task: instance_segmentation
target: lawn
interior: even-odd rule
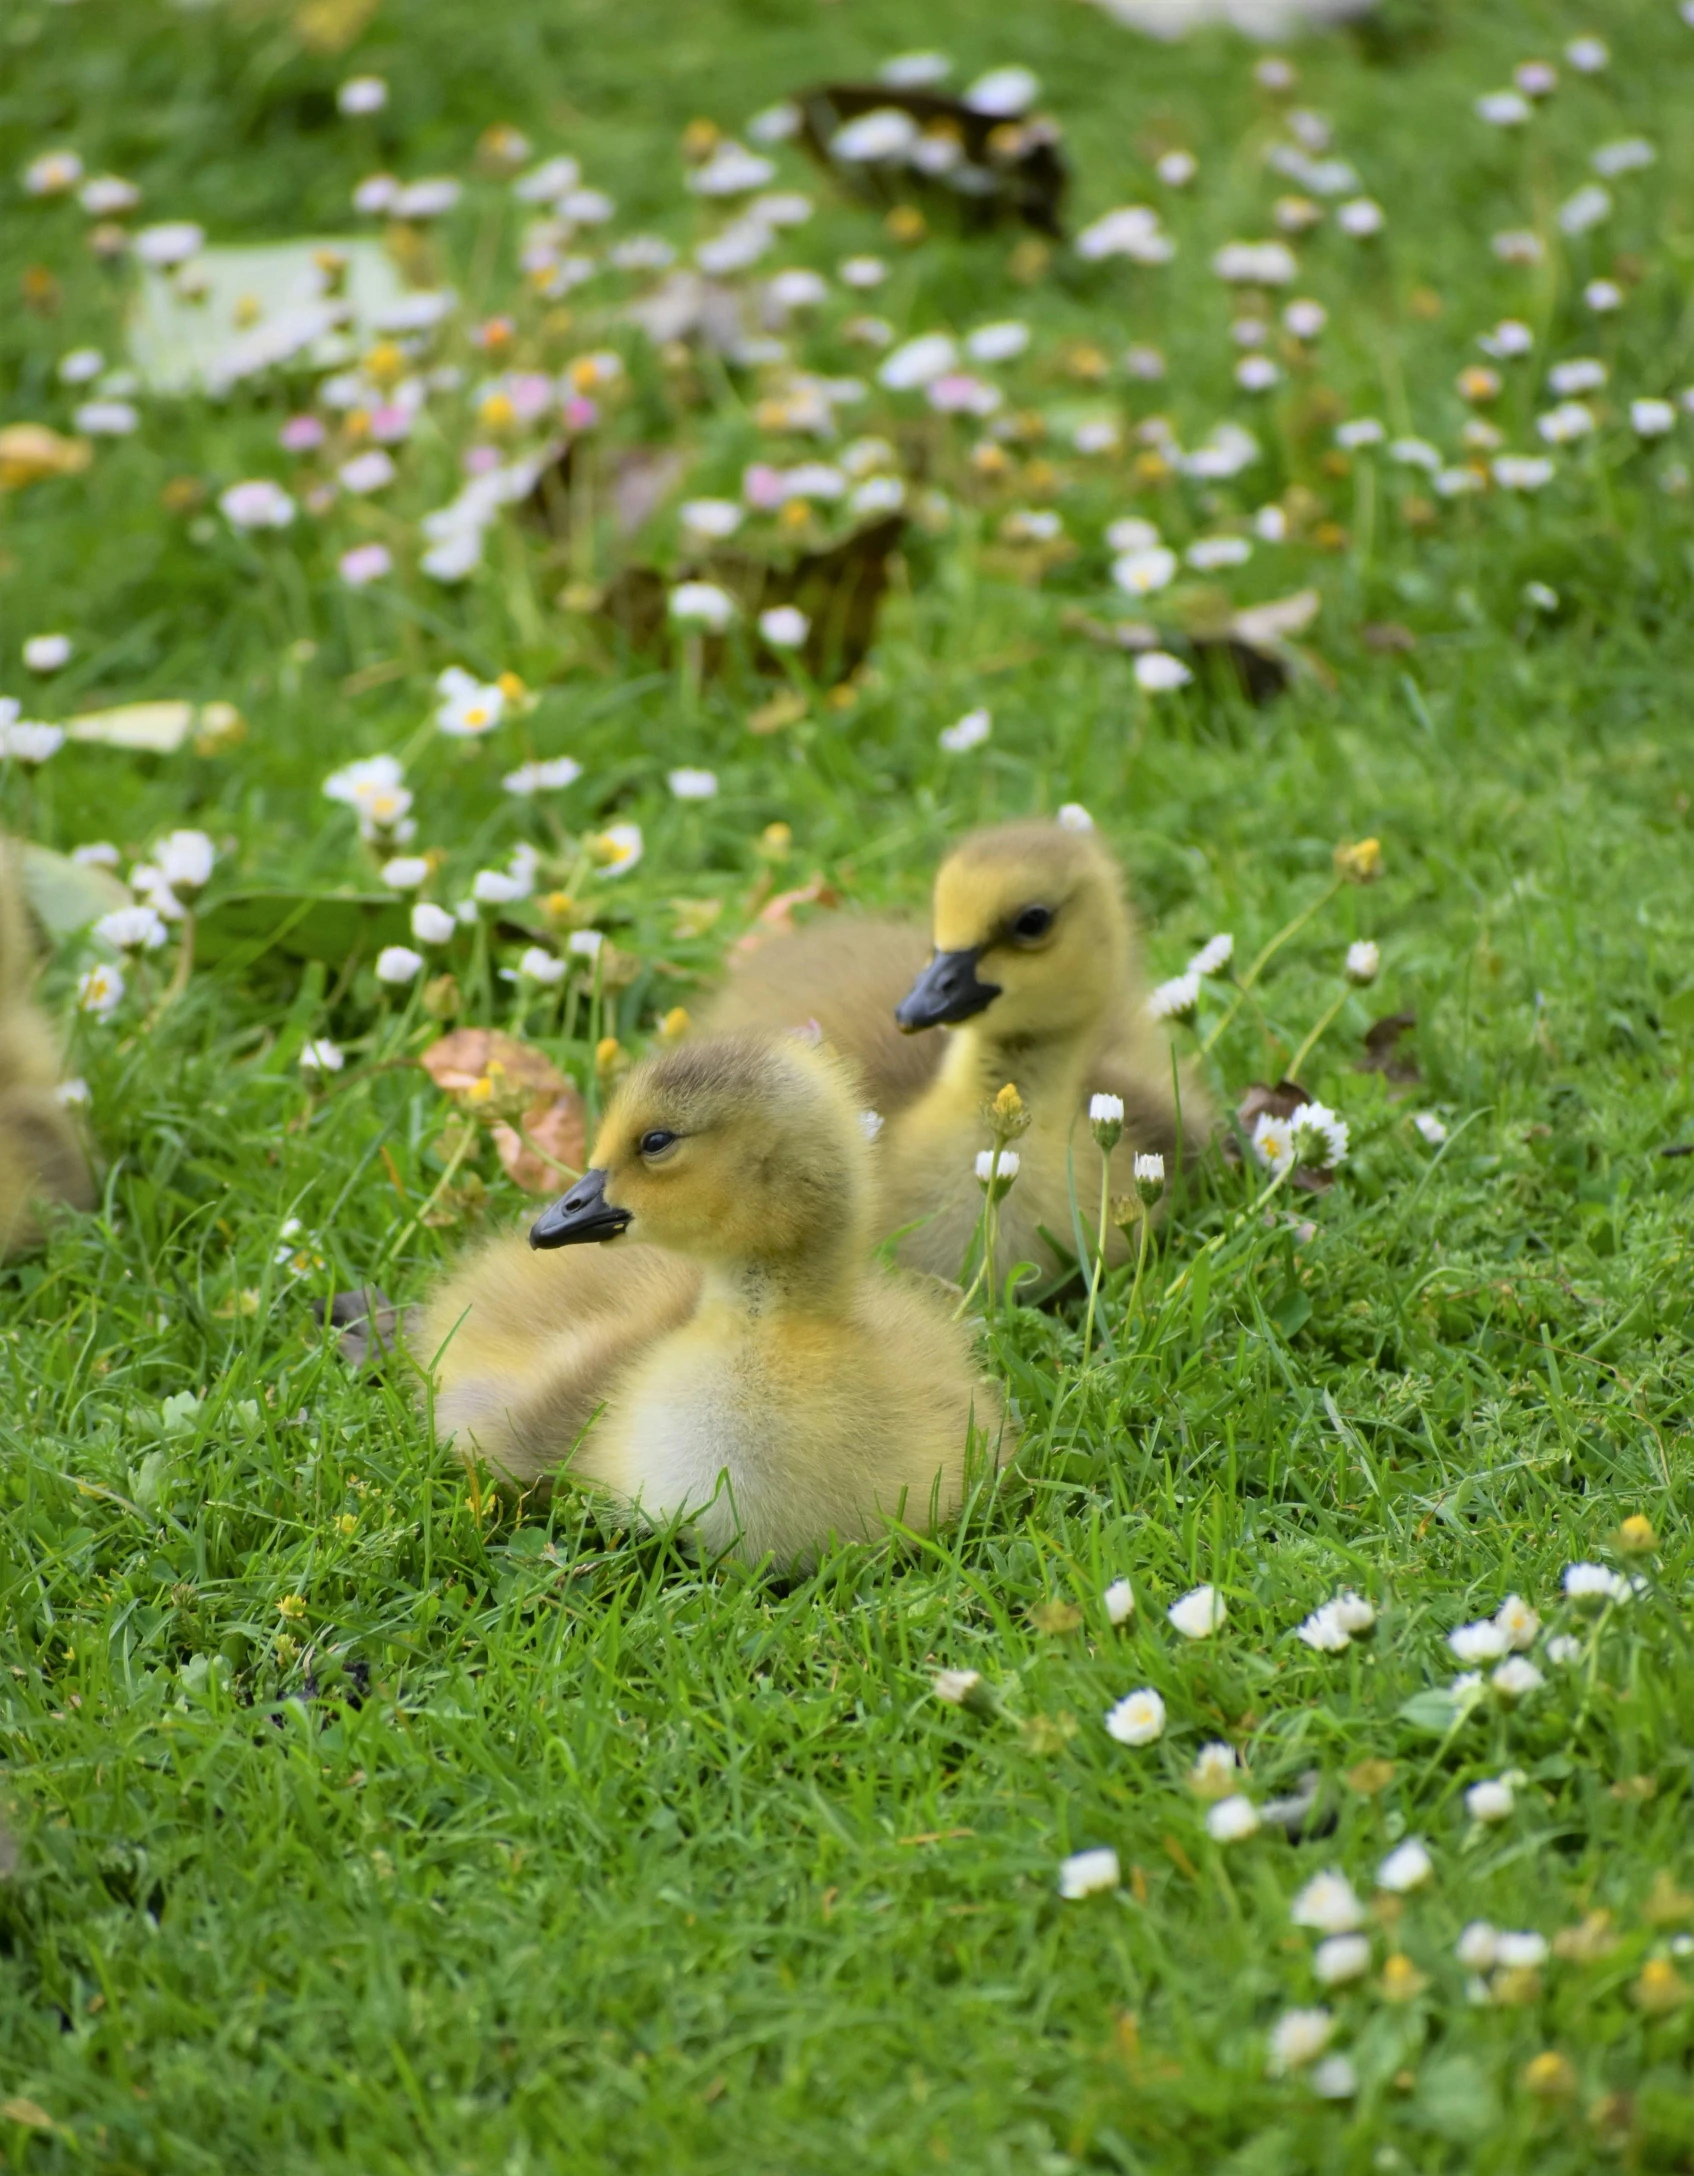
[[[539,3],[15,0],[0,24],[0,420],[62,433],[65,470],[0,491],[1,824],[58,853],[109,841],[124,873],[185,827],[216,846],[192,935],[123,961],[65,907],[45,975],[103,1171],[102,1203],[0,1279],[0,2164],[29,2171],[1195,2171],[1694,2168],[1690,1308],[1694,314],[1694,32],[1671,1],[1414,7],[1287,51],[1295,81],[1258,80],[1263,51],[1220,31],[1166,47],[1067,0],[997,20],[961,1]],[[703,1561],[570,1495],[520,1515],[433,1437],[406,1366],[350,1366],[325,1309],[367,1284],[409,1306],[477,1232],[534,1215],[490,1137],[415,1061],[447,1026],[496,1027],[536,1043],[590,1104],[751,934],[846,903],[922,911],[936,861],[973,824],[1082,805],[1127,868],[1154,982],[1232,936],[1173,1030],[1225,1111],[1298,1069],[1350,1134],[1328,1189],[1298,1192],[1231,1129],[1176,1189],[1139,1293],[1113,1269],[1086,1355],[1082,1305],[996,1305],[984,1349],[1024,1416],[1020,1473],[933,1541],[840,1549],[795,1582]],[[952,56],[954,91],[993,66],[1033,68],[1072,167],[1063,238],[872,205],[748,118],[921,43]],[[196,258],[145,272],[123,236],[189,220],[218,248],[390,234],[406,284],[454,307],[207,393],[128,383],[126,317],[143,285],[181,335]],[[749,465],[841,464],[833,481],[743,514],[734,544],[760,566],[824,552],[902,495],[906,524],[859,664],[609,617],[621,569],[718,566],[679,501],[741,502]],[[625,315],[671,274],[629,236],[713,250],[732,298],[798,267],[826,277],[724,342]],[[485,871],[515,877],[407,981],[377,978],[377,946],[414,941],[382,867],[408,849],[449,911]],[[787,228],[685,184],[721,151],[708,120],[815,206]],[[165,750],[18,733],[153,699],[196,706]],[[1235,611],[1312,592],[1315,616],[1255,659],[1256,704],[1215,639]],[[539,235],[512,179],[567,153],[595,193]],[[880,375],[917,335],[1024,325],[926,381]],[[351,210],[369,175],[460,178],[454,203]],[[90,213],[48,153],[144,192]],[[1139,256],[1080,254],[1075,238],[1122,205]],[[1219,250],[1276,238],[1292,257],[1222,277]],[[528,460],[506,503],[424,518]],[[1205,1585],[1223,1620],[1190,1638],[1166,1612]],[[381,753],[402,763],[386,790],[324,781]],[[385,80],[381,111],[339,112],[338,85]],[[571,478],[515,504],[564,436]],[[1372,839],[1380,871],[1349,882],[1335,850]],[[69,662],[31,671],[24,642],[65,633]],[[1099,1169],[1079,1128],[1076,1189],[1087,1211]],[[1526,60],[1558,71],[1492,111]]]

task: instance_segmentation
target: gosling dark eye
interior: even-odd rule
[[[1048,933],[1054,921],[1054,911],[1047,906],[1034,905],[1025,908],[1016,915],[1011,926],[1011,933],[1015,939],[1028,942],[1040,939]]]
[[[639,1152],[645,1157],[657,1156],[673,1144],[677,1137],[674,1132],[662,1129],[653,1129],[643,1134],[638,1143]]]

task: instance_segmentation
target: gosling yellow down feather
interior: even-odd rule
[[[1124,1135],[1112,1161],[1111,1193],[1130,1195],[1134,1154],[1157,1151],[1173,1170],[1179,1139],[1191,1150],[1210,1132],[1210,1111],[1199,1084],[1183,1073],[1179,1114],[1169,1044],[1146,1012],[1137,934],[1116,863],[1096,834],[1036,820],[995,827],[969,837],[944,862],[935,883],[931,951],[913,924],[848,916],[772,942],[752,955],[702,1017],[705,1030],[816,1019],[826,1036],[860,1068],[888,1125],[882,1148],[882,1230],[913,1226],[898,1243],[901,1262],[945,1276],[958,1275],[982,1209],[974,1156],[991,1142],[982,1109],[1008,1081],[1016,1086],[1032,1121],[1018,1141],[1019,1175],[1000,1208],[998,1263],[1052,1263],[1043,1228],[1067,1251],[1075,1250],[1067,1158],[1074,1158],[1078,1202],[1091,1231],[1098,1197],[1097,1151],[1080,1118],[1095,1093],[1116,1094],[1124,1104]],[[1126,1244],[1115,1227],[1108,1232],[1108,1259],[1122,1260]]]
[[[505,1481],[525,1490],[548,1482],[600,1408],[616,1376],[646,1347],[685,1321],[698,1301],[702,1277],[696,1265],[654,1247],[631,1243],[609,1254],[536,1252],[522,1234],[502,1236],[469,1255],[427,1301],[411,1350],[439,1379],[433,1414],[439,1435],[455,1437],[462,1456],[481,1456]]]
[[[75,1125],[53,1093],[60,1077],[59,1053],[47,1022],[30,998],[35,960],[15,848],[0,837],[0,1260],[41,1242],[41,1207],[58,1201],[86,1210],[94,1202],[93,1182]]]
[[[540,1249],[607,1241],[594,1258],[610,1266],[644,1246],[699,1273],[699,1296],[686,1318],[612,1370],[604,1411],[581,1438],[561,1432],[552,1455],[656,1524],[686,1519],[710,1552],[793,1567],[812,1563],[829,1540],[878,1538],[896,1521],[925,1532],[960,1509],[975,1455],[991,1470],[1009,1444],[999,1396],[974,1367],[968,1334],[929,1282],[879,1270],[869,1260],[873,1183],[856,1082],[838,1059],[789,1037],[729,1037],[689,1043],[641,1064],[621,1085],[603,1121],[585,1179],[538,1221],[531,1238]],[[477,1448],[490,1455],[481,1424],[470,1424]]]

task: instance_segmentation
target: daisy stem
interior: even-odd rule
[[[1289,1062],[1285,1078],[1298,1082],[1301,1066],[1346,1003],[1352,985],[1344,984],[1339,994],[1314,1025]]]
[[[1321,894],[1270,939],[1237,983],[1235,996],[1225,1013],[1202,1042],[1202,1052],[1209,1052],[1232,1020],[1259,976],[1274,955],[1338,894],[1348,879],[1338,874]]]
[[[1103,1275],[1109,1212],[1110,1157],[1103,1153],[1101,1157],[1102,1172],[1098,1229],[1085,1324],[1082,1364],[1087,1367],[1091,1347],[1096,1308]]]
[[[1125,1331],[1126,1339],[1134,1321],[1150,1247],[1151,1217],[1148,1209],[1144,1204],[1140,1220],[1139,1241],[1136,1268],[1125,1316]]]
[[[993,1270],[997,1229],[996,1184],[1002,1145],[996,1140],[992,1154],[989,1183],[985,1191],[984,1207],[978,1228],[982,1241],[982,1258],[955,1311],[955,1319],[963,1319],[985,1280],[988,1288],[986,1312],[991,1320],[993,1312],[994,1288]]]

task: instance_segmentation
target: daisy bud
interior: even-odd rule
[[[1636,1514],[1625,1519],[1620,1525],[1616,1539],[1618,1548],[1631,1553],[1648,1553],[1657,1547],[1657,1537],[1650,1521],[1644,1515]]]
[[[978,1151],[975,1162],[976,1176],[985,1193],[990,1193],[995,1203],[1004,1198],[1017,1176],[1020,1164],[1018,1153],[1010,1148]]]
[[[996,1141],[1003,1144],[1022,1135],[1031,1124],[1031,1116],[1014,1083],[1008,1081],[984,1109],[984,1117]]]
[[[454,1017],[461,1011],[462,1000],[460,988],[456,977],[449,971],[434,978],[425,986],[422,999],[423,1009],[432,1018],[443,1022]]]
[[[1378,945],[1374,941],[1362,940],[1349,945],[1345,961],[1346,980],[1358,986],[1367,986],[1376,979],[1380,966],[1380,953]]]
[[[1109,1156],[1122,1136],[1124,1116],[1124,1103],[1118,1095],[1107,1093],[1098,1093],[1091,1096],[1088,1115],[1092,1133],[1103,1155]]]
[[[1199,976],[1192,970],[1157,985],[1147,1000],[1149,1014],[1156,1020],[1169,1020],[1185,1023],[1192,1021],[1198,1009],[1200,995]]]
[[[1103,1604],[1109,1622],[1115,1626],[1123,1625],[1133,1614],[1135,1605],[1131,1583],[1126,1579],[1118,1579],[1107,1586],[1102,1597]]]
[[[994,1714],[997,1709],[997,1702],[992,1690],[978,1672],[973,1670],[939,1670],[934,1675],[931,1686],[935,1696],[945,1703],[983,1715]]]
[[[1368,884],[1377,880],[1383,872],[1383,857],[1380,841],[1371,838],[1359,842],[1338,844],[1334,853],[1334,864],[1338,873],[1351,883]]]
[[[298,1064],[309,1086],[320,1087],[325,1084],[327,1077],[340,1072],[345,1064],[344,1054],[338,1046],[329,1040],[320,1038],[308,1041],[300,1053]]]
[[[1155,1152],[1136,1153],[1133,1169],[1137,1193],[1142,1203],[1149,1208],[1157,1204],[1165,1189],[1165,1166],[1162,1154]]]

